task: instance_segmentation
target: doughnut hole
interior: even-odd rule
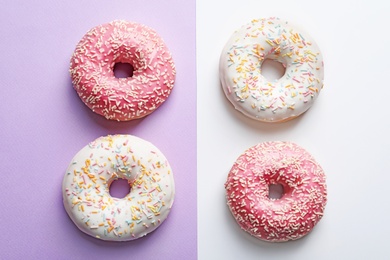
[[[263,194],[269,198],[267,199],[274,200],[278,200],[291,193],[293,188],[287,183],[289,182],[286,178],[286,173],[290,171],[289,169],[285,168],[279,168],[281,169],[276,169],[264,172],[264,182],[263,182],[265,194]]]
[[[113,68],[114,76],[117,78],[130,78],[133,76],[134,68],[132,64],[124,62],[119,62],[115,63]]]
[[[267,58],[262,62],[261,67],[261,75],[265,77],[267,80],[271,82],[276,81],[283,77],[283,74],[284,76],[286,70],[284,65],[280,62],[276,60],[268,58]]]
[[[110,183],[109,188],[109,192],[111,196],[112,197],[121,199],[127,196],[130,192],[131,188],[130,189],[130,184],[128,180],[121,178],[114,180]]]
[[[269,187],[268,194],[268,198],[272,200],[276,200],[282,198],[285,193],[284,190],[284,186],[282,184],[278,183],[274,184],[269,184],[268,189]]]

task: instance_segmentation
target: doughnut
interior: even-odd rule
[[[161,152],[152,144],[135,136],[127,135],[103,136],[90,143],[79,151],[72,160],[65,174],[62,185],[63,202],[64,207],[70,218],[81,231],[91,236],[102,240],[113,241],[125,241],[134,240],[144,236],[158,228],[168,216],[173,203],[175,191],[173,173],[167,160]],[[130,193],[123,198],[115,198],[110,195],[109,190],[111,183],[118,179],[126,179],[130,186]]]
[[[83,102],[94,112],[110,120],[127,121],[144,117],[156,110],[169,96],[174,85],[176,72],[174,63],[170,52],[162,39],[153,29],[138,23],[118,20],[92,28],[77,44],[71,59],[69,70],[74,88]],[[114,74],[114,66],[118,63],[129,63],[133,68],[133,76],[125,78],[116,78]]]
[[[309,35],[288,22],[275,18],[256,19],[236,30],[224,47],[220,57],[219,70],[221,85],[226,96],[236,109],[248,117],[264,122],[280,122],[292,119],[300,115],[309,109],[318,96],[323,87],[324,71],[323,59],[318,46]],[[285,73],[280,79],[272,81],[267,80],[261,73],[261,66],[266,59],[277,61],[285,67]]]
[[[234,164],[229,173],[225,184],[227,204],[238,225],[245,231],[258,239],[271,242],[280,242],[298,239],[308,234],[323,216],[327,198],[327,191],[324,172],[320,166],[308,152],[294,143],[277,141],[261,143],[250,148],[241,155]],[[278,199],[269,198],[269,185],[281,185],[283,189],[282,197]]]

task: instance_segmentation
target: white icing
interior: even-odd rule
[[[79,151],[72,160],[63,179],[63,198],[64,206],[69,216],[79,229],[89,235],[103,240],[124,241],[137,239],[155,230],[167,217],[173,203],[175,190],[172,170],[165,156],[152,144],[139,138],[129,135],[117,135],[113,136],[100,137]],[[131,188],[130,193],[122,199],[111,197],[109,193],[109,185],[119,177],[129,181]]]
[[[223,50],[220,59],[220,78],[223,89],[228,99],[238,111],[251,118],[267,122],[275,122],[284,121],[300,115],[310,108],[322,89],[324,76],[323,58],[317,45],[311,37],[286,21],[275,18],[253,20],[248,24],[243,26],[231,36]],[[261,73],[261,65],[265,58],[281,62],[286,69],[284,76],[275,81],[268,81]]]

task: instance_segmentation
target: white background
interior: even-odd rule
[[[200,260],[207,259],[390,259],[390,201],[389,197],[390,171],[390,122],[390,64],[390,5],[384,1],[343,1],[335,2],[293,1],[197,0],[197,66],[198,80],[197,84],[198,178],[198,255]],[[218,71],[219,57],[223,47],[233,31],[252,19],[276,16],[298,25],[311,34],[321,49],[325,64],[325,86],[316,102],[303,116],[285,123],[267,124],[248,119],[234,109],[224,96],[219,80]],[[233,163],[243,151],[261,141],[282,140],[295,142],[310,152],[321,165],[327,175],[328,199],[324,217],[308,236],[296,241],[284,243],[269,243],[260,241],[240,230],[227,207],[225,197],[224,182]]]

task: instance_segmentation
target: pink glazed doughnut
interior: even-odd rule
[[[302,148],[292,142],[264,142],[250,148],[236,160],[232,168],[225,184],[227,203],[234,217],[241,228],[255,237],[259,239],[271,242],[280,242],[299,239],[309,233],[322,217],[327,199],[327,191],[324,172],[320,166],[310,154]],[[281,199],[269,199],[269,187],[273,184],[279,184],[283,186],[284,191]]]
[[[141,24],[118,20],[92,28],[80,41],[77,45],[70,62],[70,73],[74,87],[82,101],[94,112],[110,120],[125,121],[141,118],[147,116],[160,106],[169,96],[174,85],[176,70],[171,54],[163,41],[153,29]],[[116,78],[113,70],[116,63],[128,63],[132,65],[134,70],[132,76],[127,78]]]

